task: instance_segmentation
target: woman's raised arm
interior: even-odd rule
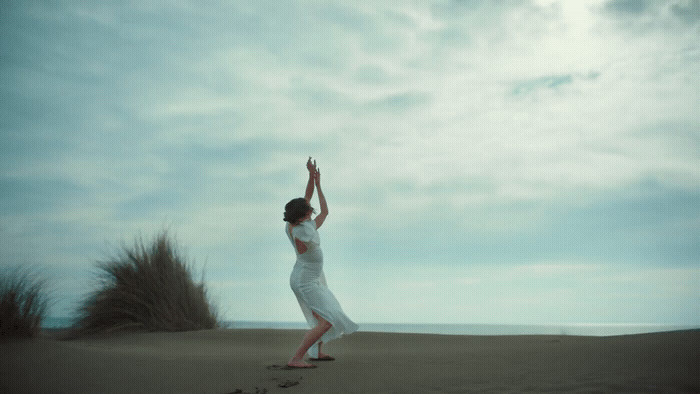
[[[328,208],[326,200],[324,195],[321,189],[320,180],[320,171],[316,168],[314,179],[320,202],[320,212],[314,220],[316,225],[317,229],[321,227],[326,218],[328,214]]]
[[[309,172],[309,178],[307,184],[305,193],[305,197],[304,197],[307,202],[311,202],[310,201],[313,195],[314,189],[314,181],[316,170],[316,166],[315,159],[312,164],[311,157],[310,156],[306,164],[307,168]]]

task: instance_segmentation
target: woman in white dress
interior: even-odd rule
[[[320,185],[320,172],[310,157],[307,166],[309,177],[305,197],[291,200],[285,207],[286,233],[296,252],[296,261],[290,277],[290,285],[311,328],[305,335],[296,352],[286,366],[293,368],[312,368],[316,366],[303,361],[304,354],[308,352],[312,361],[330,361],[335,359],[321,351],[321,344],[357,330],[358,326],[345,315],[339,303],[327,286],[323,270],[323,256],[320,246],[320,240],[317,229],[321,227],[328,214],[328,207]],[[314,211],[309,202],[316,187],[318,193],[321,211],[312,221],[311,216]]]

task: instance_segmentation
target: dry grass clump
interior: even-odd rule
[[[16,337],[34,337],[41,331],[41,324],[48,308],[48,295],[46,291],[46,281],[30,268],[22,267],[13,268],[0,270],[0,339]]]
[[[209,302],[203,280],[199,283],[193,282],[190,264],[183,262],[165,231],[155,238],[152,245],[147,249],[142,240],[138,240],[132,248],[125,247],[117,258],[97,264],[102,276],[100,286],[85,302],[80,311],[80,317],[75,328],[75,335],[128,330],[157,331],[185,331],[215,328],[217,324],[217,314]]]

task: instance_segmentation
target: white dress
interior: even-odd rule
[[[311,311],[315,312],[333,325],[308,351],[309,356],[317,359],[319,350],[318,346],[320,342],[326,343],[331,340],[357,331],[358,325],[345,315],[339,303],[327,286],[323,269],[323,255],[320,246],[320,240],[314,220],[307,220],[296,226],[286,225],[286,232],[296,252],[296,262],[290,276],[290,285],[298,301],[309,326],[313,328],[318,324]],[[306,244],[307,250],[301,255],[296,247],[294,237]]]

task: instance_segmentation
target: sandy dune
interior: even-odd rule
[[[318,368],[310,370],[284,370],[274,365],[284,365],[304,333],[292,330],[214,330],[182,333],[141,333],[67,341],[62,341],[49,337],[0,343],[0,392],[35,393],[133,392],[166,393],[178,392],[197,393],[267,392],[272,393],[336,393],[513,392],[536,391],[571,392],[700,392],[700,330],[612,337],[536,336],[462,336],[399,334],[359,332],[328,344],[325,350],[337,357],[337,361],[317,363]]]

